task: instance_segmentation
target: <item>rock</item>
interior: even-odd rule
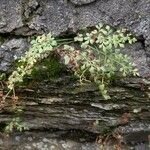
[[[97,0],[70,0],[73,4],[78,5],[82,5],[89,4],[96,1]]]
[[[39,3],[35,0],[29,0],[28,3],[25,3],[25,7],[24,16],[25,18],[23,19],[27,19],[24,21],[27,21],[28,18],[29,20],[31,16],[32,18],[32,16],[37,9],[39,5]]]
[[[59,1],[55,1],[51,0],[53,1],[39,1],[39,5],[40,5],[41,12],[34,16],[33,17],[27,24],[29,28],[36,31],[41,33],[42,31],[45,32],[51,32],[55,35],[59,35],[63,32],[65,32],[70,28],[70,24],[74,24],[73,7],[69,5],[66,1],[58,0]]]
[[[9,70],[12,66],[12,63],[15,62],[13,61],[19,59],[24,54],[27,49],[28,51],[28,44],[26,39],[23,38],[15,39],[16,38],[9,40],[3,43],[0,48],[0,59],[1,57],[0,64],[0,70],[3,71],[11,71]]]
[[[22,17],[22,10],[23,12],[22,4],[21,0],[1,0],[0,3],[0,33],[8,33],[13,31],[14,29],[19,28],[23,26]]]
[[[131,57],[131,61],[135,64],[135,66],[138,70],[140,74],[140,76],[144,77],[148,77],[150,73],[150,67],[147,61],[147,58],[146,53],[143,46],[140,42],[138,42],[136,43],[131,45],[127,45],[122,51],[125,55],[126,54]]]
[[[143,37],[148,45],[150,37],[149,31],[150,15],[149,13],[150,9],[150,2],[147,0],[140,1],[134,0],[135,1],[126,0],[128,1],[116,0],[108,1],[100,0],[102,1],[90,0],[76,0],[66,1],[62,0],[54,1],[55,0],[49,1],[45,0],[41,1],[37,0],[21,3],[21,0],[13,1],[15,0],[2,0],[1,3],[1,11],[2,16],[6,16],[4,21],[6,25],[5,31],[0,30],[0,33],[7,33],[13,30],[16,32],[17,29],[26,26],[30,29],[34,29],[38,32],[41,28],[45,31],[51,31],[55,34],[59,35],[62,32],[66,32],[69,28],[78,29],[87,26],[93,26],[98,23],[101,22],[117,27],[124,27],[132,31],[138,36],[143,36]],[[80,4],[91,3],[88,5],[83,5],[79,7],[74,6],[70,5],[70,2],[76,4]],[[26,22],[23,21],[24,17],[30,20],[25,20]],[[13,15],[10,18],[9,14]],[[23,33],[20,32],[20,34],[25,34]]]
[[[16,94],[20,97],[19,101],[19,105],[23,106],[23,111],[22,120],[27,124],[29,129],[43,130],[44,129],[48,130],[52,129],[67,130],[78,130],[90,132],[96,134],[101,134],[113,128],[113,130],[121,130],[121,134],[133,134],[136,132],[150,132],[150,122],[148,118],[150,117],[149,109],[150,105],[148,95],[150,83],[146,82],[139,78],[131,78],[121,81],[118,80],[114,87],[110,87],[109,93],[111,97],[111,101],[107,101],[102,98],[97,89],[94,85],[90,84],[79,86],[75,80],[71,80],[71,77],[64,76],[56,80],[42,82],[31,82],[29,87],[24,88],[26,89],[20,89],[16,90]],[[9,112],[9,104],[7,107],[0,111],[0,122],[12,121],[11,120],[13,116],[13,112]],[[141,84],[143,84],[144,88],[145,89],[141,89]],[[135,109],[139,110],[141,111],[135,111]]]
[[[0,143],[0,149],[10,150],[35,150],[33,149],[40,150],[98,150],[102,149],[107,150],[112,150],[117,143],[117,141],[111,142],[110,141],[106,144],[104,146],[101,144],[96,142],[97,135],[93,135],[90,133],[88,133],[80,131],[63,131],[59,130],[57,131],[46,131],[40,132],[42,131],[36,131],[20,133],[11,134],[10,136],[5,135],[5,134],[0,136],[0,141],[3,143]],[[127,150],[131,149],[140,150],[148,150],[148,143],[144,142],[140,143],[135,143],[131,141],[128,142],[130,143],[123,144],[120,146],[121,150]],[[83,138],[87,141],[83,142],[79,139]],[[32,137],[32,141],[27,138]],[[131,142],[135,144],[130,145]],[[18,140],[16,140],[16,136]]]

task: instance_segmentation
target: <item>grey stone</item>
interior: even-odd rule
[[[146,54],[146,53],[141,43],[139,42],[136,43],[132,45],[127,45],[123,51],[124,53],[129,55],[131,57],[131,61],[135,64],[135,66],[139,71],[140,75],[144,77],[148,76],[148,75],[150,72],[150,67],[148,65]]]
[[[0,3],[0,33],[8,33],[14,30],[15,29],[20,27],[23,26],[22,17],[22,13],[23,9],[22,8],[22,4],[21,0],[1,0]]]
[[[78,5],[82,5],[89,4],[96,1],[97,0],[70,0],[73,4]]]
[[[100,1],[92,0],[72,0],[68,1],[64,0],[59,0],[57,1],[53,0],[49,1],[47,0],[39,1],[41,0],[26,1],[22,4],[21,0],[14,1],[16,0],[2,0],[0,7],[1,7],[0,11],[2,18],[1,24],[7,25],[1,29],[0,32],[1,33],[5,32],[6,33],[22,28],[27,24],[29,29],[35,29],[38,33],[40,29],[44,30],[51,31],[55,34],[59,35],[62,32],[64,32],[70,28],[74,28],[79,29],[86,26],[92,26],[98,23],[98,22],[102,22],[110,25],[120,27],[124,27],[132,31],[138,36],[142,35],[146,41],[149,43],[148,39],[150,39],[149,29],[150,27],[150,0],[132,0],[134,1],[126,0],[113,0],[109,1],[99,0]],[[70,5],[70,3],[78,4],[82,4],[91,3],[88,5],[82,5],[78,7]],[[24,20],[27,22],[23,22],[24,17],[30,20]],[[23,32],[19,34],[24,34]]]
[[[39,5],[39,3],[35,0],[29,0],[28,3],[25,3],[25,10],[24,8],[25,12],[24,10],[24,16],[26,20],[30,18],[37,9]]]
[[[3,71],[8,71],[12,66],[12,64],[15,60],[20,58],[25,52],[28,48],[28,44],[26,39],[20,38],[18,39],[12,39],[7,41],[2,44],[4,45],[1,45],[0,50],[0,59],[1,57],[0,64],[0,70]]]
[[[2,149],[21,150],[102,150],[100,149],[108,150],[113,150],[116,143],[114,142],[109,142],[104,146],[103,146],[94,141],[96,140],[90,140],[89,141],[90,137],[86,138],[87,142],[81,142],[77,140],[76,141],[70,140],[68,136],[66,137],[62,137],[66,134],[63,135],[61,132],[57,132],[55,133],[56,137],[53,137],[50,132],[46,132],[46,134],[44,133],[39,132],[25,133],[27,132],[19,134],[21,141],[14,142],[10,139],[16,138],[14,137],[19,135],[15,135],[11,134],[9,138],[8,136],[7,143],[7,148],[6,145],[0,143],[0,148]],[[129,145],[123,145],[121,146],[121,150],[128,150],[132,148],[138,150],[147,150],[148,148],[148,144],[146,143],[136,143],[134,142],[133,146]],[[31,142],[27,141],[28,136],[33,136],[35,140]],[[42,139],[46,137],[48,140],[48,142],[46,143],[41,143]],[[67,135],[67,132],[66,133]]]

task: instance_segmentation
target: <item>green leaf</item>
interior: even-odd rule
[[[123,45],[125,44],[120,43],[119,42],[119,46],[122,48],[126,47]]]
[[[86,65],[85,64],[81,66],[81,70],[85,70],[86,69]]]
[[[111,99],[112,98],[108,95],[103,95],[104,99],[107,100]]]
[[[89,71],[92,75],[95,71],[95,68],[91,66],[89,69]]]
[[[106,28],[108,32],[110,30],[110,26],[107,25]]]
[[[99,87],[99,89],[103,91],[105,87],[105,85],[104,84],[100,84]]]
[[[66,65],[68,65],[70,60],[69,56],[65,55],[64,57],[64,61]]]
[[[107,31],[103,29],[101,29],[101,32],[105,35],[107,35]]]

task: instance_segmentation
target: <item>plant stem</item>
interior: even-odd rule
[[[12,90],[11,88],[3,98],[3,100],[7,100],[6,99]]]

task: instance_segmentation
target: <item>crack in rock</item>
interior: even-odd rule
[[[96,1],[97,0],[70,0],[73,4],[78,5],[82,5],[89,4]]]

